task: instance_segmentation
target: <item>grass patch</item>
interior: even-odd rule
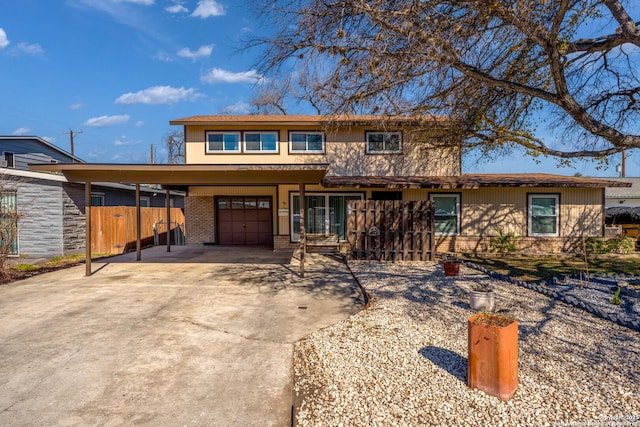
[[[58,256],[41,263],[33,264],[21,262],[22,263],[13,264],[9,263],[5,265],[8,276],[6,280],[0,283],[7,283],[16,280],[22,279],[36,275],[57,270],[72,267],[84,263],[85,259],[85,254],[76,254],[78,255],[62,256]],[[93,254],[91,259],[101,259],[114,255],[104,254]]]
[[[640,254],[625,255],[605,254],[588,256],[588,268],[585,264],[584,256],[566,255],[505,255],[483,254],[465,254],[462,258],[501,274],[507,274],[518,280],[529,281],[547,280],[555,276],[578,274],[588,270],[589,274],[604,274],[611,273],[633,275],[638,275],[640,271]]]
[[[16,270],[25,272],[37,270],[37,266],[32,264],[24,263],[19,263],[21,264],[17,264],[15,267]]]

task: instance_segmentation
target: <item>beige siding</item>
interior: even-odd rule
[[[423,133],[420,139],[407,132],[403,132],[403,154],[366,154],[365,145],[365,132],[373,129],[366,127],[356,127],[325,131],[325,154],[289,154],[289,131],[320,131],[309,127],[281,126],[246,126],[242,127],[220,126],[186,126],[186,164],[243,164],[282,163],[286,164],[305,163],[330,163],[329,175],[344,176],[435,176],[458,175],[460,171],[460,163],[457,149],[441,149],[431,147],[432,139]],[[221,154],[207,154],[205,148],[205,132],[210,131],[246,131],[277,131],[279,135],[279,152],[275,154],[245,154],[241,153]]]
[[[518,238],[518,245],[522,251],[567,251],[579,249],[583,237],[601,237],[603,230],[603,189],[575,188],[479,188],[481,189],[444,191],[429,189],[403,189],[403,200],[424,200],[434,193],[456,193],[461,195],[461,234],[457,236],[436,236],[436,243],[439,252],[458,250],[485,251],[489,249],[489,237],[496,235],[496,226],[515,233]],[[288,241],[290,230],[290,194],[299,192],[299,185],[272,186],[215,186],[189,187],[190,201],[186,206],[189,242],[210,241],[215,236],[214,197],[235,195],[242,196],[271,196],[273,201],[273,213],[274,235]],[[528,197],[530,193],[558,194],[560,198],[560,220],[559,237],[528,237]],[[371,198],[371,193],[380,189],[360,189],[354,188],[326,189],[319,185],[309,185],[305,188],[308,193],[319,192],[364,193],[365,198]]]
[[[560,224],[559,235],[565,237],[601,236],[604,218],[602,207],[602,189],[558,188],[485,188],[476,190],[464,190],[461,195],[462,211],[462,236],[490,236],[495,235],[495,227],[502,227],[504,231],[510,231],[519,236],[528,236],[528,194],[537,193],[560,194]]]
[[[407,189],[403,191],[403,200],[427,200],[428,198],[428,190],[426,189]]]

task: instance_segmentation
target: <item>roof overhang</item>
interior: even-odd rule
[[[329,165],[324,163],[312,164],[269,164],[253,165],[249,164],[237,165],[206,165],[134,164],[98,164],[94,163],[74,164],[56,163],[58,164],[30,164],[28,168],[37,171],[61,173],[71,182],[118,182],[134,184],[157,184],[165,186],[210,185],[264,185],[287,184],[317,184],[321,182],[328,170]]]
[[[485,187],[546,187],[563,188],[567,187],[584,188],[627,187],[631,184],[595,178],[590,178],[545,174],[464,174],[459,176],[437,176],[429,177],[421,176],[399,177],[369,176],[354,176],[350,177],[326,176],[323,180],[322,185],[329,188],[351,187],[356,188],[394,188],[398,189],[407,188],[463,189],[473,189]]]
[[[429,125],[431,127],[443,127],[455,123],[451,119],[440,116],[395,116],[373,115],[255,115],[210,115],[208,116],[195,116],[171,120],[170,125],[197,126],[236,126],[259,125],[310,126],[314,127],[323,126],[366,126],[381,125],[402,127],[407,126]]]

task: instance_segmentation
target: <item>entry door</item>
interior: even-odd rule
[[[222,245],[273,245],[271,197],[219,197],[217,201],[217,219],[218,243]]]

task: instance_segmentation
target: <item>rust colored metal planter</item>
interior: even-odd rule
[[[459,275],[459,271],[460,263],[456,262],[443,262],[445,276],[450,277],[458,276]]]
[[[488,313],[480,313],[469,317],[468,322],[468,387],[477,389],[506,401],[514,395],[518,386],[518,321],[507,319],[499,315]]]

